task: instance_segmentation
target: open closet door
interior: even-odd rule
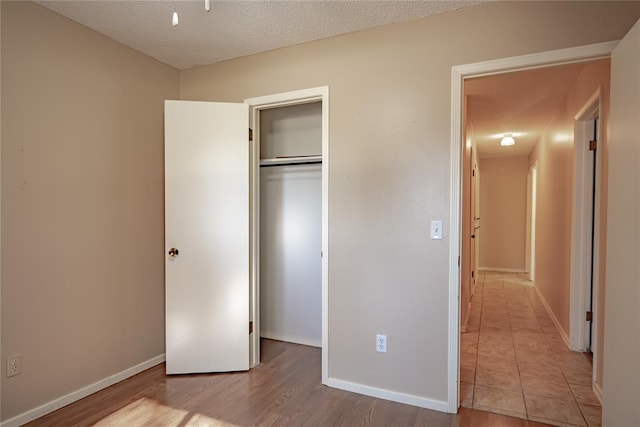
[[[165,101],[165,190],[166,366],[167,374],[238,371],[249,369],[249,181],[248,105],[241,104],[177,101]]]

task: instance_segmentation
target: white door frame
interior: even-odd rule
[[[322,383],[326,384],[328,376],[328,244],[328,188],[329,166],[329,90],[328,86],[319,87],[265,96],[247,99],[243,102],[249,105],[250,113],[250,125],[253,130],[254,139],[250,151],[250,320],[254,322],[254,331],[250,336],[250,367],[255,366],[260,363],[260,276],[259,272],[260,258],[259,250],[260,246],[260,141],[259,116],[260,110],[322,101],[322,217],[321,221],[322,227],[322,326]]]
[[[529,69],[608,58],[618,41],[609,42],[564,49],[456,66],[452,67],[451,94],[451,122],[450,207],[449,274],[449,310],[448,333],[449,337],[448,362],[448,391],[447,408],[450,413],[456,413],[459,406],[459,348],[460,316],[460,274],[458,262],[461,245],[461,175],[462,124],[463,86],[465,78]]]
[[[602,106],[601,89],[599,88],[575,116],[574,175],[571,263],[571,302],[570,337],[571,349],[578,351],[586,351],[589,343],[589,322],[584,318],[591,302],[593,314],[592,330],[597,331],[598,284],[600,245],[600,215],[601,148],[595,151],[596,160],[594,172],[593,163],[589,158],[589,142],[592,138],[594,129],[593,120],[601,118]],[[593,334],[591,346],[594,356],[594,367],[599,356],[595,350],[597,346],[597,334]],[[592,269],[593,268],[593,301],[590,300]],[[601,125],[598,129],[598,141],[602,141]],[[594,173],[596,177],[595,188],[592,187]],[[593,267],[592,265],[592,249],[593,251]],[[592,236],[592,222],[594,227]],[[595,199],[592,198],[595,190]]]
[[[526,220],[527,224],[526,247],[526,272],[528,273],[530,282],[535,280],[535,251],[536,219],[537,193],[537,166],[538,162],[536,161],[530,168],[527,177],[527,205]]]

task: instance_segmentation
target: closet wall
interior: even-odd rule
[[[262,337],[321,347],[321,188],[322,169],[319,157],[322,151],[322,115],[321,102],[264,110],[260,114],[261,173],[260,182],[260,331]],[[285,164],[273,164],[274,159]]]

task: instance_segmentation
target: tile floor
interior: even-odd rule
[[[536,293],[533,285],[524,274],[489,272],[480,272],[466,330],[461,336],[461,402],[463,406],[560,426],[601,426],[601,406],[591,388],[592,362],[585,354],[569,350]]]

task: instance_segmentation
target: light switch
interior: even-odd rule
[[[433,239],[441,240],[443,238],[442,235],[442,221],[440,220],[433,220],[435,221],[431,221],[430,234],[430,238]]]

